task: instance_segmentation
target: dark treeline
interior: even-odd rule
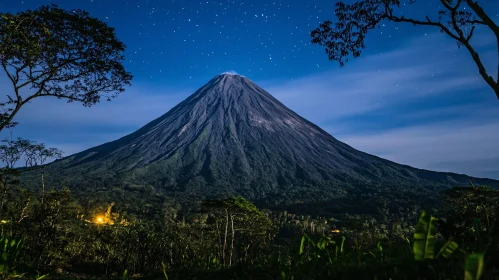
[[[0,271],[3,278],[23,277],[30,280],[42,276],[52,279],[96,278],[127,279],[398,279],[463,279],[466,271],[477,277],[483,270],[483,279],[497,279],[499,270],[497,264],[499,227],[497,222],[499,191],[484,187],[457,187],[441,192],[442,207],[426,213],[416,206],[395,212],[380,206],[376,214],[366,215],[341,213],[335,216],[314,216],[259,208],[240,196],[217,200],[205,200],[186,206],[174,199],[157,194],[153,189],[121,196],[97,194],[92,197],[73,197],[69,189],[31,191],[24,189],[15,179],[18,174],[8,173],[9,169],[3,169],[0,221],[2,228]]]

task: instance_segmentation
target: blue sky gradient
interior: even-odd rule
[[[15,120],[21,124],[11,132],[13,136],[31,139],[62,150],[68,155],[118,138],[132,132],[166,112],[216,75],[226,71],[235,71],[253,80],[294,111],[323,128],[338,139],[360,150],[401,163],[432,170],[458,172],[480,177],[499,178],[499,101],[481,78],[468,52],[457,48],[455,42],[433,28],[388,23],[368,35],[364,54],[340,68],[337,62],[329,62],[322,48],[311,44],[309,32],[325,19],[333,19],[334,1],[205,1],[122,1],[88,0],[82,1],[8,0],[2,2],[1,12],[17,12],[53,2],[66,9],[82,8],[116,28],[117,35],[127,46],[125,67],[134,74],[133,86],[112,102],[104,102],[90,108],[50,98],[36,99],[21,110]],[[493,77],[497,77],[498,52],[496,39],[489,30],[478,28],[472,42]],[[422,0],[410,7],[402,6],[402,12],[418,17],[428,14],[434,18],[437,10],[432,4],[436,1]],[[495,21],[499,23],[499,0],[480,1]],[[11,91],[5,75],[0,73],[0,89],[5,92]],[[10,133],[2,132],[4,138]]]

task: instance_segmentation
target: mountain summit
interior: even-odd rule
[[[271,197],[322,197],[341,196],[353,192],[390,191],[391,187],[408,187],[412,188],[445,187],[469,183],[467,176],[450,173],[432,172],[398,164],[357,150],[339,141],[317,126],[298,115],[250,80],[240,75],[224,73],[215,77],[182,102],[160,117],[131,134],[114,141],[84,151],[55,162],[47,168],[55,173],[69,176],[82,175],[90,180],[101,177],[119,178],[123,184],[146,184],[168,192],[181,192],[206,197],[224,196],[230,194],[241,194],[253,200]],[[495,185],[497,181],[476,178],[476,183]]]

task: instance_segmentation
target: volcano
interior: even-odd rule
[[[118,180],[116,187],[131,185],[146,185],[170,193],[182,193],[205,197],[217,197],[238,194],[254,200],[263,199],[283,199],[288,198],[308,200],[342,197],[355,193],[390,192],[396,188],[411,192],[469,184],[469,176],[451,173],[433,172],[395,163],[357,150],[339,141],[319,127],[303,118],[285,106],[267,92],[244,76],[229,74],[222,74],[215,77],[182,102],[163,115],[133,133],[116,140],[67,157],[50,164],[46,169],[61,178],[66,178],[64,184],[71,185],[76,175],[84,178],[86,188],[104,186],[106,180]],[[473,178],[474,183],[497,186],[499,181]]]

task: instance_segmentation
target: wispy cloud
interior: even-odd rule
[[[97,145],[117,139],[138,129],[149,122],[165,113],[195,91],[197,86],[189,86],[185,88],[169,88],[141,85],[140,84],[130,88],[124,93],[110,102],[104,101],[92,107],[84,107],[79,103],[68,103],[64,100],[46,97],[35,99],[30,103],[23,107],[15,118],[19,125],[9,132],[3,131],[0,136],[5,137],[9,136],[20,137],[44,143],[51,147],[56,147],[64,151],[65,155],[69,155]],[[0,88],[8,88],[9,85],[0,81]]]
[[[400,163],[412,165],[420,168],[444,171],[449,171],[478,176],[488,176],[499,178],[499,156],[497,143],[499,143],[499,114],[480,114],[476,106],[461,107],[477,113],[483,118],[476,118],[465,121],[460,120],[440,121],[430,124],[401,127],[376,133],[364,133],[360,132],[341,135],[337,138],[354,147]],[[473,161],[473,165],[468,164]]]
[[[310,111],[314,120],[332,119],[375,111],[394,104],[416,102],[458,90],[461,98],[466,90],[470,96],[488,93],[486,99],[493,99],[492,94],[476,71],[476,67],[465,50],[458,50],[454,45],[443,41],[439,33],[411,40],[405,47],[389,52],[358,59],[345,67],[291,81],[262,81],[263,87],[290,107],[299,111]],[[483,54],[484,61],[493,61],[494,51]]]
[[[360,150],[398,162],[426,169],[464,173],[475,176],[499,178],[499,104],[494,94],[477,73],[476,67],[466,50],[458,49],[437,33],[414,39],[405,46],[395,51],[358,59],[350,66],[290,81],[262,81],[263,86],[286,105],[301,115],[322,127],[338,139]],[[477,40],[481,56],[488,69],[496,69],[497,51],[490,49],[489,37],[482,35]],[[497,72],[491,70],[491,75],[496,76]]]
[[[321,72],[290,81],[276,80],[255,81],[294,111],[322,127],[340,140],[356,148],[394,161],[427,169],[465,173],[473,176],[499,178],[499,102],[477,73],[476,67],[466,50],[460,49],[437,33],[413,39],[394,51],[363,57],[353,61],[342,68]],[[78,104],[67,104],[63,101],[52,99],[39,99],[22,109],[16,120],[21,123],[14,131],[14,136],[22,136],[64,150],[67,155],[125,136],[168,111],[202,85],[198,83],[178,88],[136,84],[121,96],[109,103],[105,102],[94,107],[85,108]],[[496,69],[497,51],[491,49],[489,37],[480,35],[477,40],[481,56],[488,69]],[[0,81],[0,90],[9,86]]]

